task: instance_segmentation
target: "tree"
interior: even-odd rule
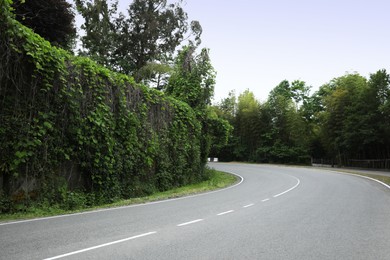
[[[375,167],[382,167],[389,168],[388,158],[390,158],[390,75],[384,70],[379,70],[367,79],[356,73],[338,77],[323,85],[313,95],[309,96],[310,87],[302,81],[289,82],[285,79],[271,91],[266,102],[261,104],[257,103],[253,94],[248,89],[238,97],[238,105],[231,96],[221,101],[216,110],[219,115],[229,118],[232,110],[236,111],[230,120],[234,127],[233,136],[227,145],[218,152],[225,157],[234,160],[282,163],[310,163],[310,155],[315,159],[324,159],[328,162],[346,166],[364,166],[355,163],[367,163],[367,160],[375,159]]]
[[[302,81],[294,81],[290,84],[288,81],[284,80],[271,91],[267,101],[262,108],[263,120],[265,123],[265,131],[262,137],[262,142],[257,151],[259,157],[263,161],[268,161],[280,163],[307,163],[309,156],[308,152],[310,132],[310,128],[304,118],[304,108],[308,101],[308,96],[309,87]]]
[[[222,157],[234,160],[261,162],[292,163],[308,163],[309,159],[309,144],[311,133],[311,129],[304,116],[304,105],[308,103],[308,93],[309,89],[303,81],[295,81],[291,84],[287,81],[283,81],[271,91],[268,100],[264,103],[258,102],[252,92],[247,90],[239,95],[237,104],[235,104],[234,99],[230,96],[222,101],[218,107],[222,115],[230,115],[233,107],[234,113],[231,121],[234,127],[233,136],[225,147],[219,151]]]
[[[228,97],[222,100],[221,101],[218,105],[217,107],[221,112],[219,116],[227,120],[231,123],[233,123],[233,120],[235,116],[237,108],[236,97],[235,91],[231,91],[228,93]]]
[[[156,82],[162,79],[169,70],[170,64],[173,60],[173,55],[178,46],[185,40],[189,40],[189,45],[199,46],[202,29],[198,21],[193,21],[188,25],[188,15],[179,4],[183,1],[173,4],[168,4],[166,0],[134,0],[129,6],[127,16],[121,13],[116,17],[117,9],[117,0],[110,5],[104,0],[76,0],[77,8],[85,20],[83,27],[87,34],[82,38],[83,46],[87,54],[102,64],[122,73],[134,76],[137,82],[156,78]]]
[[[308,93],[310,89],[310,87],[305,85],[307,84],[303,81],[297,80],[293,81],[291,84],[286,80],[284,80],[270,92],[269,97],[269,101],[272,102],[272,99],[275,98],[279,97],[283,97],[287,99],[293,99],[297,105],[300,103],[305,103],[308,97]]]
[[[228,134],[227,138],[224,143],[220,142],[217,142],[213,140],[212,144],[212,148],[210,153],[213,157],[217,157],[221,161],[231,161],[235,160],[234,149],[236,145],[237,141],[233,131],[234,129],[233,125],[234,125],[237,106],[235,91],[230,91],[227,98],[222,99],[219,103],[211,107],[213,111],[217,116],[220,120],[224,120],[230,125]],[[219,134],[222,137],[224,135]]]
[[[171,65],[154,62],[149,62],[144,66],[136,72],[135,77],[136,79],[141,80],[141,78],[143,83],[148,85],[154,87],[159,90],[162,90],[167,86],[170,75],[173,71],[172,67],[170,66]]]
[[[362,93],[357,105],[356,112],[359,116],[359,122],[356,123],[360,125],[359,130],[359,134],[361,142],[361,151],[358,155],[359,157],[367,159],[384,159],[390,157],[390,108],[390,77],[385,70],[380,70],[375,73],[371,74],[366,87]]]
[[[370,75],[370,78],[368,84],[373,101],[377,106],[378,110],[383,116],[388,118],[390,114],[390,75],[385,71],[387,70],[380,70],[375,73]]]
[[[15,0],[13,6],[15,10],[14,12],[17,20],[53,44],[69,50],[72,49],[76,35],[76,29],[74,23],[74,14],[72,10],[72,6],[65,0]]]
[[[232,138],[232,134],[233,126],[225,119],[219,115],[219,108],[211,105],[208,109],[207,118],[207,122],[209,133],[211,146],[210,149],[210,156],[213,157],[221,158],[221,162],[230,158],[230,156],[226,157],[226,148],[230,139]],[[222,154],[222,159],[221,157]]]
[[[367,80],[358,74],[349,74],[332,80],[331,85],[333,86],[331,93],[325,96],[324,104],[325,109],[322,121],[322,135],[323,143],[326,144],[329,153],[335,156],[339,164],[345,165],[347,158],[354,156],[358,153],[364,140],[362,138],[361,129],[366,125],[363,112],[360,105],[363,101],[362,96],[367,87]]]
[[[209,56],[208,49],[202,49],[198,55],[196,52],[196,47],[192,46],[185,46],[176,57],[174,71],[165,90],[166,93],[171,96],[186,103],[193,108],[202,127],[202,137],[201,141],[202,163],[206,163],[210,151],[212,139],[212,133],[221,131],[215,131],[216,122],[210,118],[209,108],[214,91],[215,79],[215,75],[216,73],[211,63]],[[226,123],[221,121],[220,123]],[[224,130],[229,131],[229,129]]]
[[[204,111],[211,103],[211,99],[214,93],[214,90],[216,73],[211,63],[209,56],[209,50],[205,48],[201,50],[199,54],[196,54],[196,47],[192,46],[185,46],[179,53],[176,59],[174,70],[167,86],[166,91],[169,94],[180,100],[184,101],[197,111]]]
[[[187,15],[178,3],[168,5],[166,0],[135,0],[130,5],[128,11],[128,17],[121,15],[117,22],[119,28],[119,44],[116,53],[122,60],[121,65],[123,72],[128,74],[139,70],[150,62],[161,59],[165,55],[172,55],[176,48],[181,43],[188,28],[187,19]]]
[[[118,65],[113,56],[116,49],[117,34],[114,15],[117,13],[118,0],[113,0],[109,5],[106,0],[75,0],[77,10],[83,17],[85,21],[81,28],[81,29],[85,30],[85,35],[81,37],[83,49],[80,53],[90,57],[100,64],[112,69],[119,69]]]
[[[254,159],[254,155],[258,146],[261,136],[261,127],[259,126],[260,112],[260,103],[256,99],[253,93],[247,89],[242,93],[238,97],[237,109],[236,116],[234,123],[234,133],[237,139],[235,140],[237,141],[236,146],[234,150],[235,155],[241,160],[248,161]]]

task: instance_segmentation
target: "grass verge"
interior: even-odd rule
[[[229,186],[237,182],[237,177],[230,174],[214,170],[210,170],[210,179],[199,183],[185,186],[162,192],[158,192],[148,196],[117,201],[113,203],[75,210],[64,210],[57,207],[39,208],[33,207],[29,208],[27,212],[10,214],[0,214],[0,221],[9,221],[53,216],[58,215],[69,214],[106,208],[111,208],[139,204],[156,201],[187,196],[224,188]]]

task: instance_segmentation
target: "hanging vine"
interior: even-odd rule
[[[187,104],[166,96],[160,92],[135,83],[133,79],[111,71],[86,58],[73,56],[61,49],[54,47],[48,42],[13,19],[11,1],[7,0],[1,6],[0,20],[2,27],[0,42],[0,177],[2,185],[0,189],[0,212],[10,212],[22,209],[35,201],[67,208],[72,208],[80,204],[87,205],[109,202],[120,198],[127,198],[198,181],[202,165],[200,161],[200,146],[201,128],[194,112]]]

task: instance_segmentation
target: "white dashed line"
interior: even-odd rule
[[[179,227],[187,225],[196,223],[204,220],[202,219],[197,219],[195,220],[183,223],[176,225]]]
[[[234,212],[234,210],[230,210],[228,211],[222,212],[216,215],[219,216],[227,214]]]
[[[124,242],[138,238],[144,237],[150,235],[157,233],[157,232],[153,231],[155,232],[150,232],[134,236],[119,240],[103,244],[96,246],[91,247],[76,251],[71,252],[66,254],[56,256],[49,258],[43,259],[46,260],[52,260],[62,258],[73,255],[96,249],[108,246],[115,244]]]
[[[251,203],[253,204],[249,204],[242,207],[244,208],[247,208],[253,206],[255,204]]]
[[[270,200],[268,197],[267,199],[263,199],[262,202],[265,202]]]

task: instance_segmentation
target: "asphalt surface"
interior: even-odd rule
[[[243,182],[231,188],[201,195],[160,202],[80,214],[12,223],[0,223],[0,259],[355,259],[390,259],[390,188],[370,180],[354,176],[340,174],[322,169],[315,169],[258,165],[213,163],[211,167],[238,174],[243,177]]]
[[[390,171],[386,171],[379,169],[371,169],[353,168],[344,167],[338,168],[339,167],[332,168],[334,167],[330,167],[324,166],[326,167],[316,167],[314,168],[327,169],[332,171],[341,172],[347,172],[369,175],[374,175],[381,176],[390,177]]]

